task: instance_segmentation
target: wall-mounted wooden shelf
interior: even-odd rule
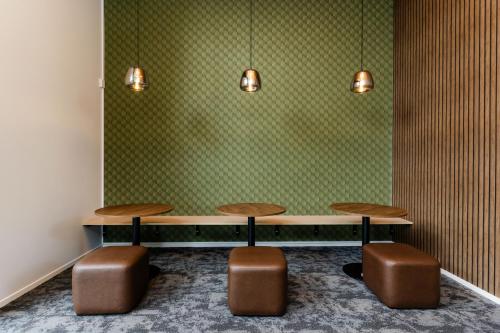
[[[361,216],[351,216],[323,215],[289,216],[286,215],[282,216],[256,217],[256,225],[361,225]],[[143,217],[141,221],[141,225],[247,225],[247,217],[231,216],[152,216],[150,217]],[[82,220],[82,225],[90,226],[95,225],[131,225],[131,219],[126,217],[108,217],[92,216]],[[371,218],[371,225],[412,225],[413,222],[400,218]]]

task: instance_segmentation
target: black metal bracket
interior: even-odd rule
[[[195,228],[195,232],[196,236],[199,236],[201,233],[200,226],[196,225]]]
[[[358,233],[358,227],[357,225],[353,225],[352,229],[352,233],[355,237]]]
[[[279,236],[280,234],[280,227],[277,225],[275,225],[274,228],[274,232],[275,236]]]
[[[160,228],[159,226],[155,226],[154,232],[155,234],[155,236],[160,236]]]
[[[108,227],[105,225],[103,225],[102,229],[102,233],[103,237],[106,237],[107,235],[107,231]]]
[[[241,228],[238,224],[235,228],[235,232],[236,236],[239,236],[241,233]]]
[[[320,226],[316,225],[315,224],[313,232],[315,236],[318,236],[319,234],[319,227]]]

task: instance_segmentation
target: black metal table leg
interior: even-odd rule
[[[353,278],[360,280],[362,280],[362,263],[350,263],[343,266],[344,273]],[[369,244],[370,240],[370,217],[366,216],[362,216],[362,246]]]
[[[255,246],[255,217],[248,217],[248,246]]]
[[[132,245],[134,246],[136,246],[140,245],[140,230],[141,218],[139,217],[133,217],[132,220]]]
[[[141,218],[139,217],[133,217],[132,220],[132,245],[135,246],[139,246],[141,242],[140,232]],[[153,265],[149,265],[149,278],[152,279],[156,277],[160,272],[161,271],[159,267]]]
[[[367,216],[363,216],[362,219],[362,245],[365,245],[370,243],[370,217]]]

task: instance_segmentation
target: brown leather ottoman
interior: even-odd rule
[[[368,244],[363,247],[363,279],[365,283],[383,303],[392,308],[437,308],[440,300],[440,264],[438,260],[431,256],[408,245],[396,243],[380,243],[376,244]]]
[[[228,279],[228,302],[230,310],[233,315],[277,316],[285,314],[287,301],[287,263],[284,255],[281,249],[270,247],[243,247],[233,249],[230,254],[229,258]]]
[[[97,314],[126,313],[133,309],[144,295],[148,284],[149,272],[149,258],[147,249],[141,246],[128,246],[124,247],[106,247],[97,249],[83,258],[73,267],[72,278],[72,287],[74,310],[78,315]]]

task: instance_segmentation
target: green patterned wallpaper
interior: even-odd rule
[[[354,95],[349,90],[350,79],[359,66],[360,1],[345,0],[255,0],[254,63],[262,77],[262,90],[254,95],[239,91],[239,79],[248,62],[249,2],[245,0],[141,0],[141,46],[142,62],[149,76],[150,88],[142,94],[132,93],[123,84],[124,74],[135,58],[134,0],[105,0],[105,205],[136,202],[167,202],[175,205],[174,215],[216,215],[215,207],[224,203],[247,201],[267,201],[286,205],[291,215],[331,214],[328,205],[333,201],[364,201],[391,203],[393,44],[393,0],[365,0],[365,67],[373,72],[377,89],[366,95]],[[144,228],[145,239],[157,241],[233,240],[245,238],[244,227],[239,237],[234,236],[233,227],[203,227],[200,236],[195,236],[194,227]],[[314,236],[311,227],[282,227],[280,236],[275,236],[271,228],[259,228],[258,240],[355,239],[351,227],[322,227],[320,235]],[[129,228],[107,228],[106,241],[128,240]],[[376,233],[383,239],[388,234],[383,230]]]

